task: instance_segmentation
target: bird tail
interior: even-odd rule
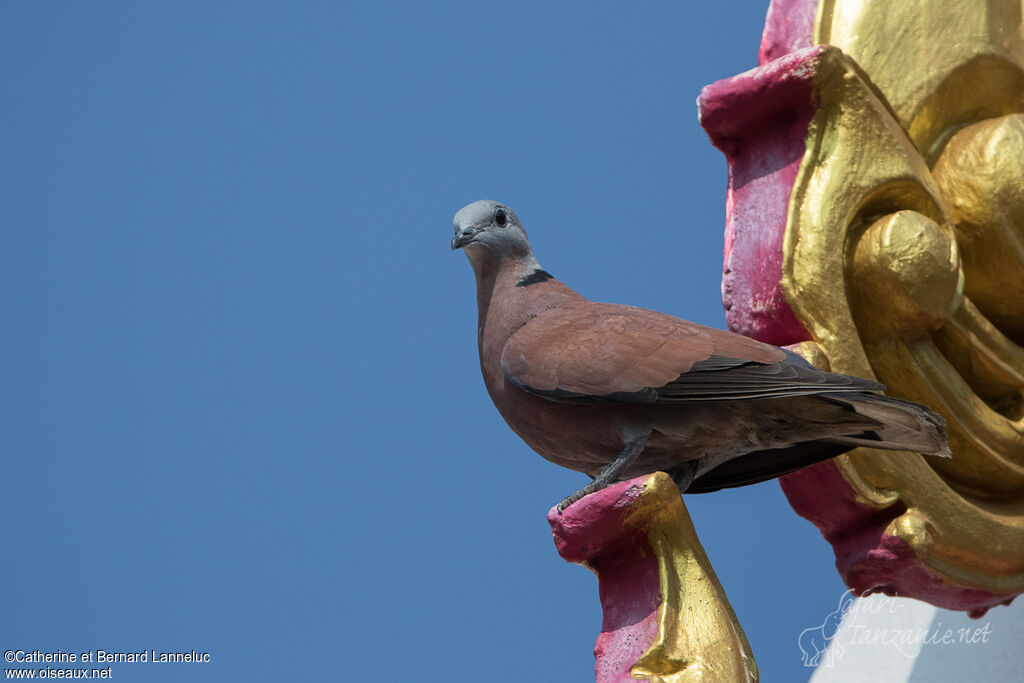
[[[831,392],[814,395],[828,400],[860,416],[860,421],[851,415],[832,424],[855,433],[845,435],[829,436],[798,443],[788,447],[758,451],[727,461],[694,479],[686,489],[686,493],[702,493],[756,483],[796,471],[810,465],[830,459],[856,447],[909,451],[942,457],[952,457],[945,435],[945,419],[923,405],[885,395],[865,392]],[[675,479],[681,473],[670,472]]]
[[[845,445],[890,450],[902,450],[948,458],[952,455],[945,436],[945,421],[941,416],[922,405],[882,394],[864,393],[829,393],[821,396],[837,403],[847,406],[860,415],[877,422],[880,426],[868,432],[856,435],[831,437],[822,441]]]

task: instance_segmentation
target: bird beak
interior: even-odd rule
[[[456,232],[456,233],[452,240],[451,245],[452,250],[459,249],[472,242],[475,236],[480,230],[477,228],[468,227],[470,228],[464,228]]]

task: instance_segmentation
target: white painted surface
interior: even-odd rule
[[[880,683],[932,683],[949,681],[1024,682],[1024,603],[993,608],[982,619],[971,619],[964,613],[940,609],[917,600],[876,595],[839,605],[843,619],[837,630],[829,628],[826,618],[823,631],[814,635],[831,636],[826,650],[820,654],[818,664],[810,678],[811,683],[858,683],[865,681]]]

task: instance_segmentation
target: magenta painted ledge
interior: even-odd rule
[[[760,65],[764,65],[787,54],[813,45],[814,22],[819,0],[772,0],[767,14],[758,57]]]
[[[789,54],[771,63],[704,87],[698,102],[701,123],[714,145],[726,155],[729,168],[722,291],[728,325],[732,330],[771,344],[784,345],[807,340],[811,337],[795,317],[781,290],[782,250],[790,197],[805,149],[805,142],[814,110],[814,78],[823,47],[812,47]]]
[[[923,568],[910,547],[901,539],[884,533],[889,523],[907,510],[901,504],[880,510],[857,501],[854,493],[833,462],[826,462],[780,478],[781,486],[791,505],[797,513],[813,522],[833,547],[836,557],[836,566],[845,583],[859,596],[875,593],[916,598],[946,609],[966,611],[973,617],[981,617],[990,607],[1010,603],[1014,596],[960,587],[945,583]]]
[[[647,538],[646,528],[626,530],[622,524],[632,505],[644,490],[649,474],[629,481],[619,483],[590,495],[567,508],[560,516],[554,508],[547,514],[558,552],[566,561],[586,565],[597,575],[603,614],[602,629],[595,646],[595,673],[597,683],[616,683],[633,680],[629,672],[633,665],[654,642],[657,635],[657,611],[662,599],[659,593],[657,560]]]

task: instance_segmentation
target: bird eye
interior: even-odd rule
[[[503,209],[499,208],[495,211],[494,220],[495,224],[499,227],[505,227],[508,221],[506,212]]]

